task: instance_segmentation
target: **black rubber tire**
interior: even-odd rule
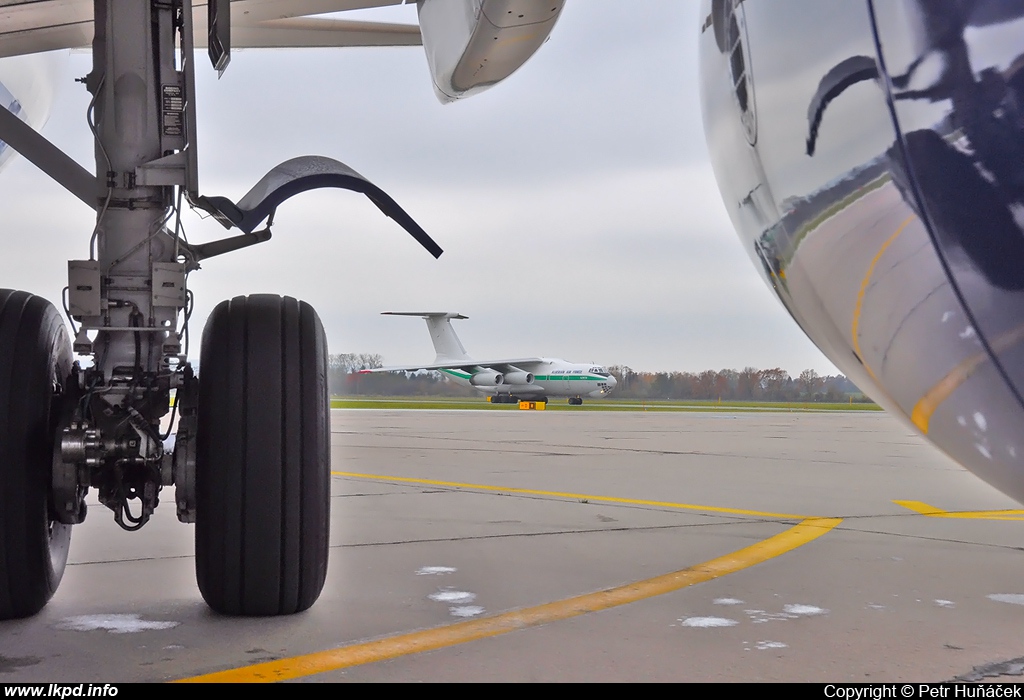
[[[319,597],[327,574],[330,515],[330,439],[327,376],[328,350],[323,325],[311,306],[294,298],[271,295],[255,295],[223,301],[213,311],[204,330],[200,362],[196,470],[196,569],[199,588],[209,606],[222,614],[261,616],[292,614],[309,608]]]
[[[59,413],[53,398],[70,376],[72,357],[70,340],[62,318],[55,308],[44,299],[25,292],[0,289],[0,620],[30,616],[40,611],[56,591],[63,574],[70,544],[71,526],[58,523],[53,516],[51,492],[53,448]]]

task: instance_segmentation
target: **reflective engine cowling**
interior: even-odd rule
[[[781,303],[833,363],[882,406],[907,421],[953,459],[1010,496],[1024,502],[1024,4],[1019,0],[796,0],[758,3],[739,0],[704,0],[699,38],[703,118],[715,173],[727,210],[748,254]]]

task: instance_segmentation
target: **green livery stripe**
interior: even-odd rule
[[[452,375],[454,377],[462,379],[470,379],[472,375],[470,373],[464,372],[460,370],[448,369],[441,369],[440,371],[444,373]]]
[[[608,379],[604,377],[586,375],[535,375],[535,381],[605,381]],[[461,379],[470,379],[473,375],[470,373],[454,369],[442,369],[439,371]]]
[[[579,381],[601,381],[607,378],[584,375],[549,375],[547,376],[535,376],[535,380],[540,381],[576,380]]]

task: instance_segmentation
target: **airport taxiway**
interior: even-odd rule
[[[175,521],[171,492],[147,527],[135,534],[120,532],[105,509],[93,503],[86,522],[74,530],[70,563],[59,591],[42,613],[30,619],[0,623],[0,682],[41,681],[295,680],[304,681],[939,681],[1020,671],[1011,661],[1024,657],[1024,510],[957,466],[889,415],[878,413],[720,413],[334,410],[332,414],[333,450],[332,550],[327,584],[319,602],[303,615],[269,619],[219,617],[205,608],[194,581],[192,529]]]

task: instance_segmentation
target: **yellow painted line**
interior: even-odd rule
[[[837,518],[809,518],[777,535],[726,555],[683,570],[630,584],[490,617],[289,658],[183,679],[179,682],[276,682],[387,660],[473,641],[615,607],[674,591],[745,569],[795,549],[827,533],[843,520]]]
[[[592,501],[641,505],[717,513],[722,513],[791,520],[802,520],[810,517],[806,515],[768,512],[721,507],[603,496],[563,492],[515,488],[487,485],[443,481],[403,477],[342,472],[330,472],[335,476],[384,481],[388,481],[506,493],[513,493]]]
[[[958,519],[1006,520],[1011,521],[1024,521],[1024,510],[967,511],[959,511],[949,512],[919,501],[901,500],[893,500],[894,503],[925,516]]]
[[[902,222],[893,234],[886,240],[870,262],[868,269],[861,283],[856,302],[853,317],[851,331],[853,349],[867,371],[877,384],[879,383],[876,376],[862,353],[859,342],[859,324],[864,298],[876,266],[888,248],[916,216],[912,215]]]
[[[982,350],[962,361],[951,370],[916,403],[911,414],[911,420],[924,434],[928,434],[931,417],[937,408],[983,364],[990,359],[987,352]],[[998,337],[992,344],[992,351],[999,354],[1024,339],[1024,324]]]

